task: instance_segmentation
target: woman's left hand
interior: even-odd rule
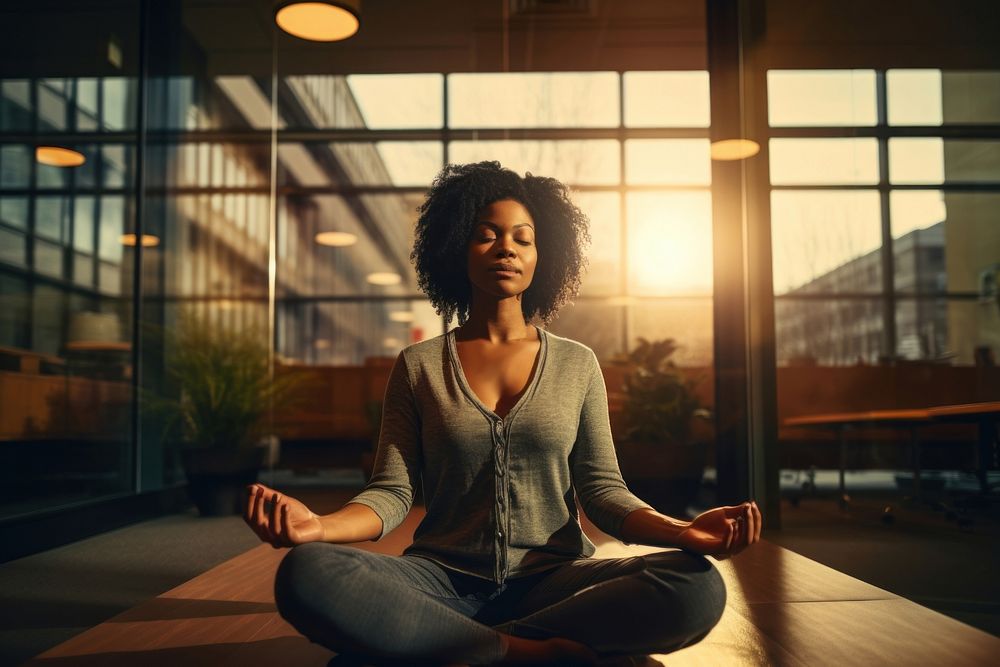
[[[721,561],[740,553],[743,549],[760,540],[761,514],[755,502],[751,501],[735,506],[724,506],[711,509],[700,514],[677,537],[677,546],[704,555],[710,555]]]

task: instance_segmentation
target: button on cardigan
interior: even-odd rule
[[[450,568],[502,584],[506,579],[537,572],[570,560],[594,555],[595,547],[581,529],[574,492],[589,519],[607,534],[620,539],[622,520],[633,510],[650,506],[629,491],[620,474],[610,428],[606,387],[596,355],[588,346],[540,329],[540,347],[530,381],[518,401],[503,418],[485,406],[471,389],[462,369],[455,342],[455,330],[406,347],[395,360],[386,389],[373,475],[362,491],[348,502],[367,505],[382,519],[383,527],[377,541],[401,523],[411,507],[418,481],[422,480],[426,513],[404,553],[426,557]]]

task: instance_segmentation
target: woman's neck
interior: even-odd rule
[[[493,299],[489,300],[473,298],[468,320],[458,330],[456,339],[463,340],[483,339],[495,343],[503,343],[537,339],[538,335],[534,328],[525,321],[521,307],[520,298],[511,297],[504,299]]]

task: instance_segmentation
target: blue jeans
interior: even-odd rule
[[[641,556],[608,559],[580,558],[539,573],[508,579],[500,590],[494,582],[458,572],[416,555],[395,556],[375,553],[344,545],[318,542],[294,547],[281,562],[275,579],[275,599],[279,613],[305,637],[338,653],[368,658],[379,664],[437,664],[445,662],[488,664],[501,660],[506,650],[505,634],[534,639],[564,637],[586,644],[600,655],[631,655],[670,652],[698,642],[714,627],[722,615],[726,600],[726,587],[718,571],[705,557],[685,551],[669,550]]]

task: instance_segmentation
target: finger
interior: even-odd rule
[[[745,529],[745,520],[738,519],[734,521],[734,536],[729,551],[730,555],[738,554],[742,549],[744,545],[743,543],[746,530]]]
[[[727,520],[726,525],[726,529],[723,544],[725,552],[730,550],[736,532],[735,521]]]
[[[252,525],[252,514],[255,491],[255,485],[250,484],[246,487],[247,497],[244,507],[243,518],[247,523]]]
[[[265,493],[262,486],[258,491],[255,501],[254,510],[254,521],[261,535],[262,539],[267,540],[267,522],[265,512]]]
[[[757,532],[757,518],[752,505],[747,509],[746,529],[745,546],[748,546],[753,543]]]
[[[759,542],[762,530],[762,525],[763,523],[762,518],[762,514],[755,501],[754,506],[754,510],[756,514],[757,518],[757,532],[755,542]]]
[[[270,537],[275,540],[279,540],[277,530],[279,526],[279,495],[275,492],[270,496],[271,502],[267,531]]]
[[[261,491],[259,487],[255,485],[251,488],[253,489],[248,499],[246,514],[246,521],[262,541],[266,539],[257,521],[257,505]]]
[[[730,518],[734,519],[744,513],[749,506],[749,502],[745,502],[738,505],[732,506],[724,506],[723,508],[726,518]]]

